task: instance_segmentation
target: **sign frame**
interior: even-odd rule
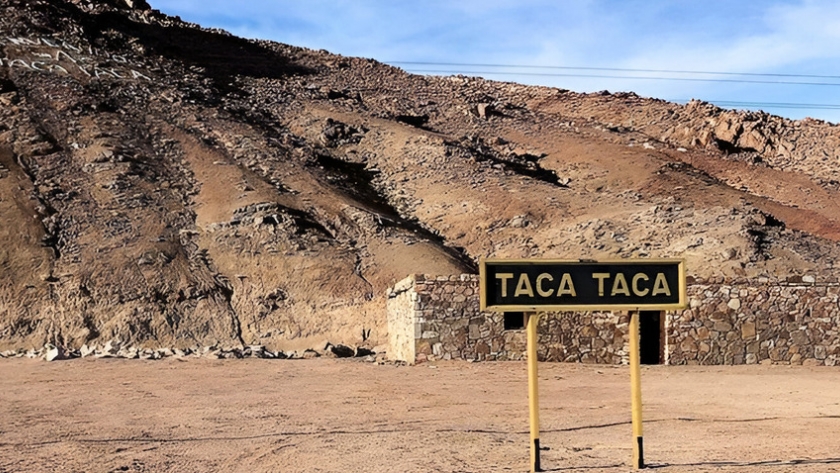
[[[685,259],[677,258],[647,258],[595,260],[585,259],[574,260],[568,259],[532,259],[481,258],[479,263],[480,291],[480,310],[495,312],[539,312],[610,311],[633,311],[648,310],[669,311],[685,309],[688,305],[686,271]],[[532,265],[536,266],[547,265],[603,265],[641,266],[659,264],[676,264],[678,268],[678,303],[629,304],[625,303],[609,304],[565,304],[545,305],[509,304],[487,305],[487,264],[498,265]]]

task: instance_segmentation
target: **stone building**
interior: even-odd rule
[[[760,363],[826,365],[840,365],[840,284],[837,280],[819,282],[806,276],[777,281],[762,278],[755,280],[688,280],[688,309],[671,312],[642,312],[640,322],[642,364],[751,364]],[[441,276],[413,275],[396,284],[388,293],[389,357],[411,363],[441,359],[490,360],[516,360],[524,357],[526,342],[522,314],[479,311],[479,279],[477,275]],[[560,312],[543,314],[538,325],[538,355],[540,360],[593,363],[620,364],[628,362],[628,313],[586,313]]]

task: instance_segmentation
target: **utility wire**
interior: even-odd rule
[[[754,80],[746,79],[725,79],[703,78],[647,76],[607,75],[599,74],[546,73],[526,72],[484,71],[446,70],[430,69],[412,69],[408,72],[426,74],[448,74],[505,75],[530,76],[595,78],[649,80],[669,81],[709,82],[728,83],[741,83],[785,85],[828,86],[840,86],[840,82],[813,82],[791,81]]]
[[[388,64],[407,65],[440,66],[469,67],[519,68],[530,69],[580,70],[625,72],[662,73],[687,74],[714,75],[741,76],[775,77],[831,79],[840,80],[840,76],[828,75],[806,74],[766,73],[742,72],[702,71],[661,69],[644,69],[622,68],[598,67],[564,66],[517,65],[503,64],[461,63],[437,62],[411,61],[384,61]]]
[[[823,86],[840,86],[840,82],[773,80],[763,80],[749,79],[749,77],[819,79],[840,81],[840,76],[812,74],[770,73],[683,70],[569,66],[553,66],[442,62],[409,61],[386,61],[386,63],[396,65],[443,66],[447,69],[412,69],[407,72],[430,74],[472,74],[565,77],[675,81],[741,83],[780,85]],[[758,102],[715,100],[705,100],[721,107],[756,109],[771,108],[792,109],[840,110],[840,104],[791,103],[783,102]],[[725,78],[677,77],[568,73],[497,71],[468,71],[460,69],[461,67],[472,68],[476,67],[539,70],[598,71],[655,74],[685,74],[733,77],[729,79]],[[687,104],[688,100],[673,100],[669,101]],[[746,77],[745,79],[735,79],[734,77]]]
[[[840,104],[818,104],[796,103],[772,102],[747,102],[737,101],[715,100],[703,100],[716,105],[728,107],[764,108],[778,108],[801,109],[812,109],[835,110],[840,110]],[[673,100],[668,101],[679,103],[686,103],[690,101],[685,99]]]

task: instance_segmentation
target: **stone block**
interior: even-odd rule
[[[754,322],[746,322],[741,325],[741,338],[745,340],[750,340],[756,338],[756,326]]]
[[[588,325],[583,327],[581,331],[581,335],[585,337],[595,337],[599,334],[596,328],[590,325]]]
[[[797,330],[791,334],[791,339],[795,344],[800,345],[808,345],[810,342],[810,338],[807,333],[803,330]]]
[[[729,316],[725,313],[721,311],[717,310],[716,310],[709,315],[709,320],[716,322],[721,321],[725,321],[729,320]]]
[[[827,352],[826,347],[821,345],[818,345],[814,347],[814,357],[819,360],[825,360],[827,356]]]
[[[722,332],[729,332],[732,328],[732,327],[731,323],[724,321],[716,321],[713,327],[715,331]]]
[[[420,354],[429,355],[433,354],[431,345],[427,340],[422,340],[417,343],[415,349],[416,353]]]
[[[476,340],[480,338],[480,326],[476,324],[470,324],[469,327],[469,339],[472,340]]]
[[[697,351],[698,347],[695,341],[691,336],[687,336],[679,345],[682,352],[687,352],[692,353]]]

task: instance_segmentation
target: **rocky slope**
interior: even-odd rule
[[[686,257],[690,274],[701,277],[835,277],[840,253],[840,129],[815,119],[795,122],[764,114],[727,111],[698,101],[683,106],[624,93],[585,94],[463,77],[435,78],[411,75],[368,59],[350,58],[264,41],[248,41],[165,16],[140,0],[0,1],[0,349],[40,346],[47,342],[71,348],[116,339],[136,347],[259,344],[285,350],[320,343],[375,344],[385,339],[384,297],[387,287],[410,273],[447,274],[474,271],[479,256],[581,258]]]

